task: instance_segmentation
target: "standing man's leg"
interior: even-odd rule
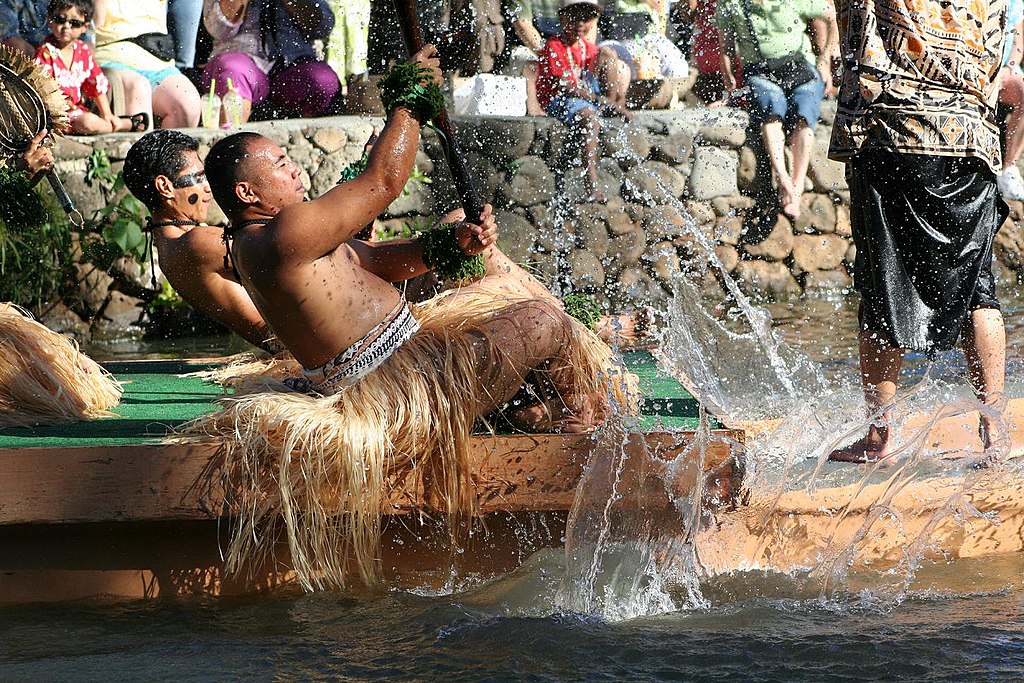
[[[968,376],[978,399],[987,406],[998,408],[1004,394],[1005,372],[1005,329],[1001,312],[998,308],[980,308],[972,311],[969,325],[965,328],[963,343],[968,369]],[[991,415],[982,413],[980,417],[980,434],[984,445],[987,450],[998,437],[998,425]]]
[[[862,388],[869,413],[873,415],[882,410],[894,400],[897,391],[898,377],[903,358],[903,350],[892,346],[881,333],[866,331],[859,334],[859,348]],[[877,461],[888,454],[888,425],[871,423],[866,435],[853,443],[833,451],[829,456],[829,460],[860,463]]]
[[[180,69],[192,68],[194,64],[199,26],[202,18],[203,4],[202,0],[169,0],[168,7],[168,32],[174,41],[175,49],[175,65]]]

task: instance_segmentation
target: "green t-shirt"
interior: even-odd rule
[[[535,17],[539,17],[552,18],[557,20],[559,11],[562,5],[562,0],[512,0],[508,5],[508,14],[515,19],[524,19],[532,22]]]
[[[813,64],[815,57],[807,32],[807,21],[824,15],[826,8],[824,0],[718,0],[715,22],[726,40],[734,39],[741,62],[747,64],[755,63],[763,59],[774,59],[800,50]],[[744,4],[749,5],[753,27],[760,45],[760,57],[750,38],[748,24],[744,16]]]

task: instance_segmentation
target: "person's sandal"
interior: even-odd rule
[[[119,118],[130,120],[131,124],[130,132],[145,132],[149,127],[150,118],[147,112],[141,112],[133,115],[120,116]]]

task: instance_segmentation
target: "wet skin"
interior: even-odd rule
[[[233,271],[224,264],[225,249],[220,228],[211,226],[168,226],[153,228],[154,245],[159,255],[161,269],[173,288],[195,308],[228,327],[254,345],[262,346],[273,334]],[[212,195],[204,174],[204,167],[193,150],[184,154],[186,164],[174,179],[162,175],[153,180],[162,204],[153,214],[153,222],[189,220],[205,224]],[[194,183],[179,187],[185,182]]]

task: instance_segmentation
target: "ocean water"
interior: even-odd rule
[[[327,594],[289,596],[250,601],[88,603],[0,607],[0,679],[14,681],[344,680],[721,681],[1015,681],[1024,675],[1024,593],[1020,589],[1021,562],[1017,557],[942,569],[976,585],[945,594],[929,591],[907,594],[899,603],[881,606],[863,594],[827,600],[753,597],[735,601],[723,594],[708,607],[614,622],[583,615],[552,612],[538,615],[537,597],[509,594],[501,583],[525,581],[517,575],[462,594],[435,596],[400,591],[362,600]],[[1015,576],[1014,586],[998,587],[992,575]],[[747,578],[747,590],[758,580]]]

